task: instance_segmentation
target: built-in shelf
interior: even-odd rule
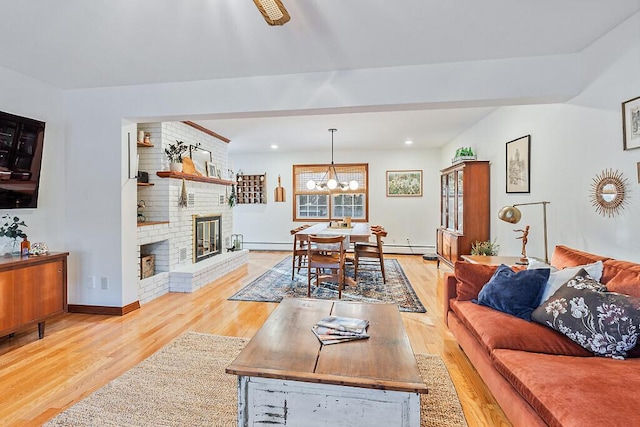
[[[154,145],[150,143],[148,143],[137,141],[137,146],[142,147],[154,147]]]
[[[169,224],[169,221],[146,221],[142,222],[138,222],[137,225],[139,227],[156,225],[161,224]]]
[[[243,175],[237,174],[237,204],[267,204],[266,195],[266,174],[248,175]]]
[[[153,183],[147,183],[139,182],[138,181],[137,186],[141,187],[152,186],[155,184]]]
[[[182,179],[201,182],[223,185],[231,186],[235,183],[232,181],[216,178],[183,173],[179,172],[163,171],[159,171],[155,174],[162,178],[167,178]]]

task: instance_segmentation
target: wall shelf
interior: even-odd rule
[[[153,183],[147,183],[139,182],[138,181],[137,186],[141,187],[152,186],[155,184]]]
[[[161,224],[169,224],[169,221],[146,221],[142,222],[137,222],[137,226],[139,227],[156,225]]]
[[[137,141],[137,146],[140,147],[154,147],[154,145],[150,143],[148,143]]]
[[[266,191],[266,174],[248,175],[239,175],[237,177],[237,204],[267,204]]]
[[[163,171],[159,171],[155,174],[161,178],[165,178],[182,179],[201,182],[216,184],[229,186],[235,183],[232,181],[216,178],[183,173],[179,172]]]

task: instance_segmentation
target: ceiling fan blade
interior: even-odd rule
[[[268,24],[273,26],[278,25],[282,25],[289,21],[290,17],[287,11],[284,6],[280,0],[253,0],[256,5],[262,14],[264,18]]]

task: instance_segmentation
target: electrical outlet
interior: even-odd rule
[[[96,288],[95,277],[93,276],[89,276],[87,280],[87,288],[91,289],[95,289]]]
[[[108,278],[109,277],[101,277],[101,288],[102,290],[106,290],[109,289]]]

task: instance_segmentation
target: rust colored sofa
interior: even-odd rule
[[[445,276],[444,303],[444,318],[447,325],[511,422],[517,427],[546,426],[640,426],[640,344],[630,352],[626,361],[595,356],[563,335],[544,325],[519,318],[472,302],[484,284],[488,282],[497,267],[457,261],[454,273]],[[616,260],[580,251],[563,246],[556,246],[550,263],[559,269],[603,261],[603,274],[601,280],[610,291],[640,297],[640,264]]]

